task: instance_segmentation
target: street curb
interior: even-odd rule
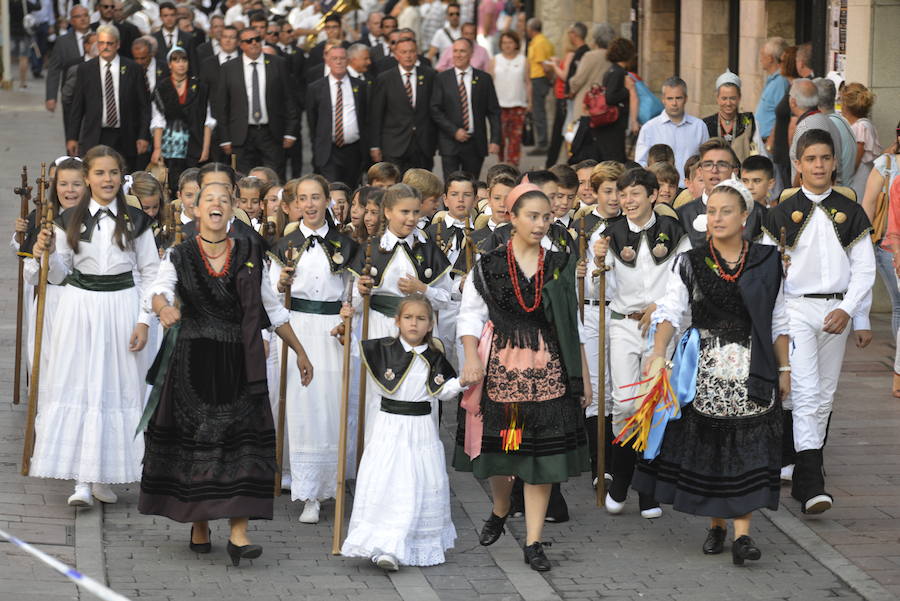
[[[75,522],[75,561],[76,569],[81,573],[89,576],[104,585],[108,585],[106,574],[105,558],[102,541],[103,503],[95,501],[93,507],[84,507],[76,509]],[[93,596],[78,597],[87,599]],[[82,591],[79,587],[79,596]]]
[[[799,519],[781,502],[780,511],[776,512],[766,509],[761,510],[762,514],[775,526],[811,556],[844,582],[856,593],[867,601],[897,601],[896,597],[870,576],[844,556],[812,530],[805,522]]]

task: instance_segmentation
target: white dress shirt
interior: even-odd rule
[[[352,77],[363,81],[367,81],[366,74],[357,71],[352,67],[348,65],[347,68],[347,73]]]
[[[255,61],[250,59],[246,54],[242,56],[244,71],[245,86],[247,95],[248,121],[249,125],[263,125],[268,124],[268,117],[266,101],[266,83],[265,54],[261,54]],[[253,68],[251,63],[256,63],[256,70],[258,75],[261,115],[258,123],[253,116],[253,93],[252,78]]]
[[[466,89],[469,119],[469,124],[468,133],[473,134],[474,132],[475,120],[472,101],[472,80],[473,70],[471,65],[463,72],[454,67],[455,86],[458,90],[460,75],[464,73],[464,85]]]
[[[105,92],[105,79],[108,64],[111,64],[111,72],[114,89],[114,93],[116,105],[116,114],[118,119],[117,128],[121,123],[122,116],[119,101],[119,84],[120,66],[121,62],[118,53],[110,63],[101,58],[99,59],[100,79],[102,106],[102,127],[108,127],[111,125],[107,123],[107,100]]]
[[[80,56],[84,58],[84,46],[83,42],[85,34],[80,32],[75,31],[75,35],[77,50]]]
[[[680,185],[684,183],[683,167],[688,158],[697,152],[698,146],[709,139],[708,129],[703,121],[686,113],[677,125],[666,113],[662,113],[650,120],[641,127],[635,147],[635,160],[646,168],[649,149],[656,144],[665,144],[672,148],[675,156],[675,165],[681,176]]]
[[[791,259],[784,285],[784,292],[787,299],[793,299],[808,294],[844,293],[844,298],[837,306],[853,318],[853,329],[858,330],[870,330],[869,311],[876,267],[873,248],[866,235],[846,250],[842,246],[831,220],[820,203],[831,194],[831,188],[822,194],[815,194],[802,187],[803,194],[813,202],[812,215],[795,243],[794,248],[786,251]],[[777,242],[765,234],[761,242],[777,246]]]
[[[625,315],[645,310],[649,305],[658,301],[665,292],[667,280],[666,272],[670,269],[670,265],[677,255],[691,249],[690,239],[685,235],[666,261],[657,264],[652,254],[652,249],[657,241],[649,239],[645,232],[656,223],[656,216],[654,212],[644,226],[639,227],[628,218],[627,224],[631,232],[641,233],[641,242],[635,250],[637,254],[634,268],[626,265],[610,250],[606,255],[606,265],[611,268],[606,275],[607,297],[610,301],[610,309]]]
[[[149,88],[151,93],[156,89],[157,81],[157,63],[156,58],[157,57],[153,56],[150,63],[145,71],[147,79],[149,83]]]
[[[179,42],[180,29],[176,26],[172,31],[168,31],[164,28],[159,29],[161,34],[162,34],[165,46],[167,51],[171,49],[171,47],[178,46]]]
[[[346,75],[340,80],[341,84],[343,107],[343,130],[344,146],[357,142],[360,138],[360,130],[357,118],[356,105],[351,83],[350,78]],[[333,120],[334,107],[336,106],[336,93],[338,80],[329,74],[327,78],[331,102]],[[332,138],[334,141],[334,123],[332,123]]]
[[[592,273],[595,265],[593,248],[596,242],[604,233],[607,228],[607,218],[600,215],[595,207],[591,214],[603,220],[595,229],[587,239],[585,247],[585,257],[588,274]],[[585,278],[584,286],[585,288],[585,299],[590,300],[598,300],[598,287],[592,282],[589,276]]]
[[[417,66],[414,66],[410,72],[410,83],[412,90],[412,105],[415,109],[417,98]],[[406,76],[407,70],[398,64],[398,69],[401,75],[401,82],[404,87],[404,94],[405,92]]]
[[[456,227],[465,232],[465,221],[460,219],[454,218],[449,212],[444,215],[443,221],[441,249],[447,249],[446,255],[452,266],[455,263],[465,245],[464,237],[459,244],[457,244],[455,234],[456,233],[448,231],[450,227]]]
[[[220,66],[229,60],[234,59],[232,58],[237,58],[238,54],[237,50],[233,51],[230,53],[226,53],[220,50],[216,55]]]
[[[83,274],[95,275],[113,275],[137,271],[133,276],[142,297],[156,278],[160,261],[152,229],[147,229],[123,250],[119,247],[114,238],[115,218],[103,212],[98,219],[90,241],[80,240],[77,254],[68,245],[65,230],[55,227],[56,252],[50,255],[48,281],[59,286],[75,268]],[[91,216],[95,216],[100,209],[107,209],[116,216],[117,212],[116,202],[104,206],[91,198],[88,209]],[[149,324],[149,310],[140,316],[139,322]]]

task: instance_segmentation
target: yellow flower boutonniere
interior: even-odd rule
[[[123,64],[120,68],[120,72],[121,74],[125,74],[126,72],[126,66],[124,65]]]
[[[248,267],[253,269],[254,265],[253,263],[248,261],[244,264]]]
[[[415,258],[418,263],[422,263],[424,260],[424,258],[422,254],[417,254],[416,253]]]
[[[333,241],[329,241],[333,246],[337,248],[341,248],[341,242],[338,240],[331,240]]]
[[[196,83],[195,85],[194,83],[191,87],[192,92],[193,91],[196,91],[197,87]]]
[[[479,80],[478,79],[476,76],[474,79],[473,77],[472,84],[473,86],[477,84]]]
[[[559,279],[560,273],[559,268],[556,268],[553,273],[553,279],[555,280]]]
[[[354,94],[358,93],[358,87],[353,87],[352,90]]]

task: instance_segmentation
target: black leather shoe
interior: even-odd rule
[[[239,566],[241,559],[254,559],[260,557],[262,553],[262,546],[252,544],[241,546],[236,546],[229,539],[227,545],[227,551],[232,561],[233,566]]]
[[[530,565],[531,569],[541,572],[551,570],[551,564],[549,560],[546,556],[543,549],[544,546],[550,546],[550,543],[537,542],[524,547],[524,559],[525,563]]]
[[[726,529],[716,526],[708,530],[707,536],[702,548],[704,554],[722,554],[724,547],[724,542],[726,534]]]
[[[761,556],[761,552],[752,539],[747,535],[743,535],[733,542],[732,547],[733,565],[743,565],[746,559],[753,560],[759,560]]]
[[[194,529],[192,525],[191,530],[191,536],[189,544],[189,547],[192,552],[205,554],[211,552],[211,542],[209,541],[205,543],[193,543],[193,533]],[[208,539],[211,535],[211,530],[209,530]]]
[[[505,531],[505,523],[508,516],[498,517],[492,511],[491,515],[485,522],[479,537],[479,543],[483,546],[488,546],[495,543]]]

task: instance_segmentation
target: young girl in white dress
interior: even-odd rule
[[[430,334],[434,324],[434,311],[423,294],[414,294],[400,300],[395,321],[400,335],[363,341],[361,347],[369,386],[379,397],[378,411],[369,415],[373,428],[360,464],[348,535],[340,552],[346,557],[369,557],[378,567],[390,571],[397,571],[400,565],[429,566],[444,563],[445,551],[453,546],[457,534],[450,518],[449,487],[443,448],[435,422],[430,417],[437,402],[455,397],[464,389],[448,360],[434,345]]]
[[[417,228],[421,199],[416,189],[404,184],[394,184],[385,191],[382,201],[383,221],[380,235],[374,236],[369,243],[370,249],[371,272],[368,276],[363,274],[366,254],[365,247],[361,248],[348,267],[358,278],[358,293],[371,295],[368,330],[368,339],[397,335],[396,310],[402,298],[409,294],[419,293],[425,296],[437,311],[447,308],[451,300],[450,262],[436,244]],[[366,395],[366,416],[374,416],[379,410],[379,392],[367,386]],[[374,420],[366,419],[365,440],[371,435]],[[357,296],[353,305],[358,309],[363,304]],[[436,404],[433,417],[437,420],[438,409]]]
[[[117,501],[110,484],[140,481],[144,438],[134,436],[143,409],[142,382],[137,356],[147,342],[149,315],[140,313],[140,292],[134,285],[136,279],[144,289],[153,283],[160,263],[149,219],[141,210],[128,206],[121,191],[124,161],[114,149],[100,145],[90,150],[82,160],[88,191],[77,205],[57,218],[53,237],[42,231],[33,250],[37,259],[46,251],[51,252],[49,281],[57,285],[66,280],[55,316],[49,362],[53,367],[42,380],[36,427],[36,442],[31,463],[30,476],[76,480],[75,491],[68,501],[73,506],[92,505],[93,498],[110,503]]]
[[[286,401],[292,500],[304,500],[305,506],[299,520],[304,523],[318,523],[321,501],[335,497],[336,490],[340,423],[340,405],[337,401],[341,394],[343,345],[331,332],[342,322],[339,315],[343,302],[349,302],[348,285],[353,279],[346,266],[359,245],[326,221],[329,200],[327,180],[317,175],[306,175],[299,179],[289,209],[302,218],[298,228],[278,241],[269,254],[282,267],[279,272],[269,271],[279,293],[290,290],[290,313],[292,326],[314,364],[317,377],[308,387],[299,386],[300,374],[290,350],[288,359]],[[289,244],[293,249],[296,263],[293,268],[285,266]]]

